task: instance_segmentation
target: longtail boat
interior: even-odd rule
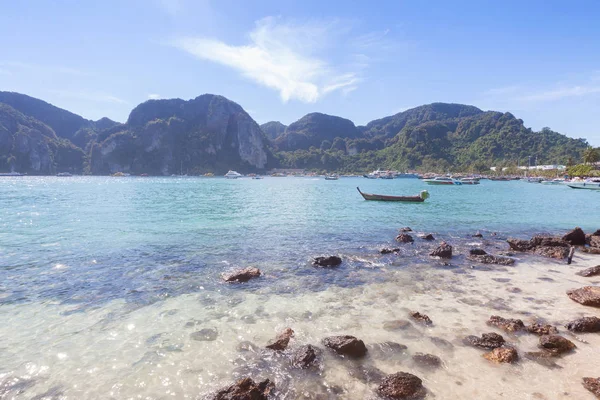
[[[408,202],[423,202],[429,197],[429,193],[425,190],[421,191],[419,195],[415,196],[394,196],[363,193],[358,186],[357,188],[358,192],[360,193],[365,200],[382,201]]]

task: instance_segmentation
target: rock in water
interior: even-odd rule
[[[431,234],[427,234],[423,235],[420,235],[421,239],[429,241],[434,241],[435,239],[435,237]]]
[[[318,362],[319,350],[310,344],[301,346],[294,351],[292,357],[292,365],[297,368],[305,369],[313,366],[317,366]]]
[[[399,320],[385,321],[383,324],[383,329],[387,331],[391,331],[404,330],[408,329],[413,328],[412,324],[407,320],[401,320],[403,319]]]
[[[515,348],[509,347],[502,347],[494,349],[490,352],[483,355],[483,357],[490,361],[498,363],[512,363],[518,361],[518,354]]]
[[[411,318],[425,325],[432,325],[433,323],[431,319],[426,315],[419,312],[411,312],[410,315]]]
[[[566,327],[569,331],[576,332],[587,333],[600,332],[600,318],[594,316],[592,317],[583,317],[573,321],[569,322]]]
[[[402,243],[410,243],[414,242],[414,240],[412,236],[403,232],[396,237],[396,241]]]
[[[409,227],[404,227],[400,229],[400,232],[412,232],[412,229]]]
[[[443,364],[440,358],[434,355],[430,354],[425,354],[418,352],[413,355],[412,358],[416,365],[426,368],[438,368]]]
[[[592,267],[591,267],[581,271],[580,271],[575,274],[585,277],[590,277],[598,275],[600,275],[600,265]]]
[[[384,248],[380,250],[381,255],[382,254],[388,254],[401,252],[399,248]]]
[[[217,329],[213,328],[206,328],[199,331],[194,332],[190,334],[190,338],[193,340],[200,341],[214,341],[218,337],[218,333]]]
[[[594,248],[600,248],[600,235],[592,235],[590,238],[590,246]]]
[[[487,322],[488,325],[497,327],[507,332],[515,332],[520,331],[525,329],[525,326],[522,320],[518,319],[506,319],[502,317],[493,315]]]
[[[377,389],[377,393],[381,396],[388,399],[412,399],[424,397],[426,392],[425,389],[422,385],[422,380],[416,376],[409,373],[399,372],[394,374],[386,376]]]
[[[249,267],[244,269],[236,271],[230,274],[224,276],[223,279],[227,282],[233,283],[235,282],[239,283],[248,281],[251,279],[260,277],[261,271],[257,268]]]
[[[287,328],[281,332],[277,337],[277,338],[269,342],[269,343],[266,347],[273,350],[281,351],[286,349],[292,336],[294,335],[294,331],[291,328]]]
[[[566,258],[569,254],[570,244],[560,238],[541,236],[534,236],[530,241],[511,238],[507,240],[511,249],[523,252],[531,252],[535,254],[558,259]]]
[[[238,381],[233,385],[227,388],[221,389],[213,398],[213,400],[268,400],[269,395],[274,388],[274,384],[268,379],[257,384],[250,378],[245,378]]]
[[[463,341],[464,344],[485,349],[492,350],[496,348],[502,347],[505,343],[504,339],[501,335],[494,333],[485,333],[479,338],[472,335],[466,337]]]
[[[442,242],[439,247],[438,247],[433,251],[430,254],[430,256],[443,258],[450,259],[452,256],[452,246],[451,246],[445,242]]]
[[[527,326],[526,328],[527,332],[541,336],[546,335],[556,334],[558,333],[558,329],[552,325],[539,323],[534,323],[532,324]]]
[[[586,243],[586,236],[582,229],[578,227],[577,227],[562,237],[562,239],[572,245],[585,245]]]
[[[472,237],[477,238],[483,238],[483,236],[479,231],[477,232],[473,235],[472,236]]]
[[[348,335],[342,335],[336,336],[328,337],[323,340],[323,344],[327,347],[333,350],[338,354],[348,356],[353,358],[357,358],[362,357],[367,353],[367,349],[363,341],[356,338],[356,337]]]
[[[470,249],[469,252],[470,255],[480,256],[482,255],[486,255],[488,254],[485,250],[478,248],[473,248],[475,249]]]
[[[319,257],[316,257],[313,261],[313,266],[324,267],[334,267],[338,266],[342,263],[342,259],[338,256],[323,256]]]
[[[600,378],[583,377],[583,387],[592,393],[599,399],[600,399]]]
[[[600,287],[587,286],[580,288],[567,291],[567,295],[574,301],[587,306],[600,307]]]
[[[546,335],[539,338],[539,347],[554,354],[561,354],[572,350],[576,348],[575,344],[569,340],[561,336],[557,335]]]

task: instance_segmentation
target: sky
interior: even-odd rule
[[[0,0],[0,90],[21,92],[94,120],[105,116],[124,123],[134,106],[149,99],[176,98],[190,99],[205,93],[220,94],[238,103],[259,123],[275,120],[288,124],[308,113],[321,112],[348,118],[358,125],[420,105],[435,102],[465,103],[487,110],[511,112],[536,131],[545,126],[574,138],[586,138],[592,145],[600,145],[600,1],[426,1],[331,1],[153,0],[28,0],[22,1]]]

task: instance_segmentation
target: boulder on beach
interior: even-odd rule
[[[410,312],[410,317],[416,321],[424,325],[432,325],[433,323],[431,319],[425,314],[421,314],[420,312],[414,311],[415,312]]]
[[[560,238],[545,236],[534,236],[532,239],[528,240],[509,238],[507,241],[511,249],[522,252],[529,252],[547,257],[559,259],[567,258],[570,250],[570,244]]]
[[[347,335],[342,335],[338,336],[333,336],[323,339],[323,344],[327,347],[335,351],[337,354],[355,358],[363,357],[367,353],[367,349],[363,341],[353,336]]]
[[[435,237],[430,233],[428,234],[426,234],[420,235],[420,238],[424,240],[430,241],[434,241],[435,239]]]
[[[594,248],[600,248],[600,235],[592,235],[590,238],[590,240],[589,245]]]
[[[583,317],[570,322],[564,326],[570,331],[580,333],[587,333],[600,332],[600,318],[594,316],[590,317]]]
[[[497,327],[507,332],[515,332],[524,330],[525,326],[522,320],[518,319],[507,319],[493,314],[487,322],[488,325]]]
[[[571,351],[576,348],[575,344],[569,340],[561,336],[557,335],[546,335],[540,337],[539,342],[539,347],[544,350],[556,355]]]
[[[511,258],[503,256],[497,256],[489,254],[473,254],[471,253],[468,257],[468,259],[474,261],[479,262],[485,264],[491,264],[504,265],[508,266],[513,264],[514,266],[515,260]],[[479,249],[473,249],[470,251],[477,250],[481,250]]]
[[[414,240],[412,236],[408,234],[404,233],[402,233],[398,235],[395,240],[400,243],[410,243],[414,242]]]
[[[582,383],[585,389],[586,389],[592,393],[598,398],[600,399],[600,377],[598,378],[584,377]]]
[[[274,339],[269,342],[266,347],[272,350],[282,351],[286,349],[288,345],[291,338],[294,334],[294,331],[290,328],[286,328]]]
[[[527,332],[541,336],[546,335],[558,334],[558,329],[552,325],[540,323],[535,323],[531,324],[526,327]]]
[[[397,372],[399,373],[392,374],[385,377],[377,389],[377,393],[382,397],[388,399],[413,399],[424,398],[426,391],[422,384],[422,380],[416,376],[405,372]]]
[[[452,246],[451,246],[445,242],[442,242],[436,249],[432,251],[429,255],[433,257],[437,257],[449,259],[452,258]]]
[[[442,363],[441,359],[434,355],[417,352],[412,356],[412,360],[414,361],[417,366],[424,368],[437,368],[441,367]]]
[[[302,369],[306,369],[312,367],[319,366],[319,358],[320,350],[310,344],[301,346],[294,350],[291,358],[291,362],[294,367]]]
[[[595,307],[600,307],[600,287],[587,286],[577,289],[568,290],[567,294],[572,300],[577,302],[583,305]]]
[[[244,269],[236,271],[232,273],[224,275],[223,278],[226,282],[233,283],[237,283],[246,282],[251,279],[260,277],[261,271],[257,268],[249,267]]]
[[[401,252],[399,248],[384,248],[380,250],[380,254],[389,254]]]
[[[470,346],[491,350],[501,347],[505,344],[504,338],[500,335],[496,333],[484,333],[480,338],[476,336],[472,335],[468,336],[463,339],[463,343]]]
[[[490,352],[483,354],[483,357],[490,361],[498,363],[512,363],[518,361],[518,354],[515,348],[511,347],[501,347],[494,349]]]
[[[256,383],[250,378],[243,378],[235,383],[235,384],[223,389],[219,390],[213,398],[213,400],[268,400],[269,395],[274,388],[274,384],[268,379],[258,383]]]
[[[590,277],[598,275],[600,275],[600,265],[596,265],[598,266],[591,267],[580,271],[576,273],[577,275],[585,277]]]
[[[337,256],[333,255],[335,256],[322,256],[314,258],[312,262],[313,266],[322,267],[334,267],[339,266],[342,262],[342,261],[341,257]]]
[[[562,237],[562,239],[572,245],[585,245],[586,243],[586,236],[582,229],[578,227],[577,227]]]
[[[586,253],[591,254],[600,255],[600,244],[599,242],[597,247],[580,247],[579,250]]]

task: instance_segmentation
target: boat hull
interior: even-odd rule
[[[570,183],[566,185],[570,187],[570,188],[577,189],[598,190],[600,190],[600,183],[593,182],[587,183],[589,182],[585,182],[583,183]]]
[[[425,198],[418,196],[395,196],[372,194],[368,193],[364,193],[357,187],[358,192],[360,193],[365,200],[374,201],[400,202],[406,202],[421,203],[425,201]]]

